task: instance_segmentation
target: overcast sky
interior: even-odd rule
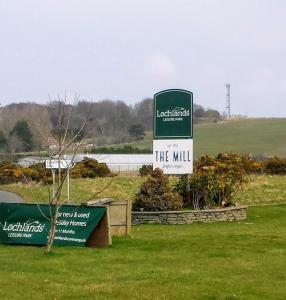
[[[96,101],[102,99],[123,100],[129,104],[133,104],[161,90],[171,88],[181,88],[193,91],[195,103],[221,111],[225,110],[226,94],[225,83],[231,83],[231,97],[232,113],[251,116],[286,117],[286,0],[175,0],[46,0],[0,0],[0,104],[5,105],[12,102],[33,101],[47,103],[49,94],[55,98],[66,91],[71,98],[77,91],[83,99]]]

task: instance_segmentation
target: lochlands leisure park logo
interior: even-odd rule
[[[4,222],[2,230],[7,232],[7,237],[10,238],[30,238],[32,237],[32,233],[42,233],[45,227],[45,224],[41,224],[38,220],[36,221],[29,221],[29,220],[25,222],[19,221],[15,223],[15,222],[10,223],[6,221]],[[1,221],[0,224],[1,226]]]
[[[188,138],[192,138],[192,120],[193,108],[192,93],[188,91],[182,90],[167,90],[158,93],[154,95],[154,139],[182,138],[180,139]]]
[[[161,111],[157,110],[156,113],[157,118],[163,118],[163,122],[179,121],[183,121],[184,118],[182,117],[189,117],[191,112],[190,111],[189,109],[185,109],[184,107],[177,107],[171,110]]]

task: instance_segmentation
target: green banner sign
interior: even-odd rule
[[[46,245],[50,227],[50,218],[54,211],[55,207],[43,204],[40,205],[36,204],[0,203],[0,243],[28,244],[39,245]],[[87,239],[94,230],[106,212],[106,207],[63,205],[60,209],[58,220],[56,227],[56,232],[54,244],[59,245],[85,246]]]
[[[175,89],[168,90],[162,91],[154,95],[154,139],[173,139],[188,138],[192,138],[193,134],[193,95],[190,91]]]

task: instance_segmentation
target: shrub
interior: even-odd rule
[[[153,166],[151,165],[143,165],[139,170],[140,177],[141,176],[147,176],[151,174],[153,170]]]
[[[182,208],[182,200],[180,196],[176,193],[172,192],[169,183],[168,177],[163,174],[162,170],[157,168],[152,172],[146,182],[142,184],[139,191],[136,196],[133,208],[136,210],[142,209],[146,211],[156,211],[177,210]]]
[[[22,168],[21,172],[22,174],[21,173],[22,177],[24,175],[26,179],[30,179],[34,181],[39,181],[43,178],[42,177],[41,173],[36,170],[35,170],[31,168]]]
[[[73,178],[80,178],[80,177],[84,178],[105,177],[110,175],[111,173],[110,169],[108,167],[105,163],[100,163],[97,161],[93,159],[88,158],[84,157],[83,161],[77,163],[73,169],[71,170],[70,175]]]
[[[51,169],[47,169],[45,163],[41,162],[29,166],[29,170],[30,169],[34,171],[32,178],[35,177],[36,177],[35,180],[39,180],[46,181],[45,177],[51,177],[52,175]],[[39,175],[36,175],[37,174]]]
[[[5,161],[0,164],[0,183],[3,184],[11,183],[16,182],[26,182],[26,180],[39,180],[40,176],[38,172],[30,168],[24,168],[15,164],[11,164],[9,161]]]
[[[189,184],[190,190],[188,194],[186,190],[187,184],[187,176],[182,176],[175,187],[174,191],[178,192],[183,198],[184,206],[189,207],[193,207],[194,209],[209,208],[215,206],[226,206],[231,205],[234,196],[242,189],[244,181],[244,176],[247,172],[242,157],[234,154],[224,153],[226,154],[220,154],[215,158],[206,155],[201,157],[199,161],[196,164],[193,175],[189,176]]]
[[[22,167],[16,164],[12,164],[8,161],[5,161],[0,164],[0,184],[4,184],[16,182],[20,181],[21,182],[26,183],[27,180],[37,181],[41,181],[46,184],[46,183],[51,184],[52,182],[52,174],[51,169],[46,169],[45,164],[41,163],[34,164],[29,167]],[[111,172],[107,165],[104,163],[100,163],[93,159],[85,158],[84,160],[76,164],[76,165],[70,172],[71,178],[80,178],[78,177],[89,178],[110,176]],[[56,175],[56,181],[57,179],[57,173]]]
[[[248,154],[242,155],[240,156],[236,154],[231,154],[237,158],[239,162],[240,160],[241,166],[247,174],[261,174],[263,171],[263,163],[253,158]]]
[[[273,157],[268,159],[263,162],[263,169],[265,173],[273,175],[275,174],[280,175],[285,175],[286,173],[286,158],[280,159],[282,158],[274,157]]]
[[[12,174],[14,167],[11,167],[14,165],[12,165],[7,161],[3,161],[0,165],[0,183],[3,184],[9,183],[13,181],[13,177]]]

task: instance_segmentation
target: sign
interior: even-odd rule
[[[70,193],[70,187],[69,170],[73,168],[75,166],[75,162],[73,160],[65,159],[58,160],[52,159],[50,159],[45,161],[46,169],[52,169],[53,187],[53,199],[55,196],[55,188],[56,190],[55,183],[55,174],[54,170],[63,169],[68,169],[67,176],[67,187],[68,197],[68,201],[69,203]]]
[[[153,169],[158,168],[162,169],[165,174],[191,174],[193,171],[193,139],[171,139],[167,140],[153,140]]]
[[[45,160],[46,168],[49,169],[70,169],[74,167],[75,163],[73,160],[65,159],[58,160],[56,159]]]
[[[55,207],[44,204],[39,205],[35,204],[9,203],[0,203],[0,243],[21,244],[46,245],[50,228],[50,221],[51,213],[55,212]],[[85,246],[88,239],[95,229],[106,212],[106,207],[63,205],[60,210],[56,227],[56,232],[54,244],[59,245],[81,246]]]
[[[154,139],[179,139],[192,138],[193,134],[193,95],[190,91],[175,89],[168,90],[162,91],[154,95]]]
[[[189,91],[178,89],[171,89],[162,91],[154,95],[154,129],[153,152],[153,169],[158,168],[162,169],[165,174],[191,174],[193,170],[193,94]]]

